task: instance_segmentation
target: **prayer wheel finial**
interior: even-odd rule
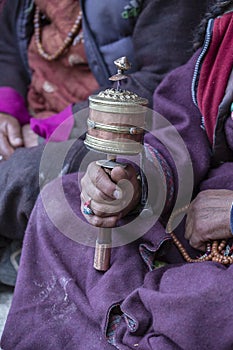
[[[122,56],[124,57],[119,58],[114,61],[115,66],[116,64],[117,70],[117,74],[114,75],[109,78],[109,80],[114,81],[118,81],[127,78],[127,76],[123,73],[132,67],[126,56]]]

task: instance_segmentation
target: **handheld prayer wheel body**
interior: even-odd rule
[[[133,93],[126,90],[108,89],[96,95],[89,96],[89,107],[88,130],[85,141],[86,146],[97,151],[115,155],[134,155],[140,153],[142,149],[144,130],[146,108],[147,100]]]
[[[99,93],[98,95],[93,95],[89,97],[89,115],[87,123],[88,129],[84,142],[87,148],[99,152],[106,154],[106,168],[113,168],[117,155],[134,155],[138,154],[142,151],[144,132],[147,99],[141,98],[136,94],[127,90],[121,90],[119,87],[115,89],[108,89]],[[111,229],[107,228],[100,228],[97,236],[94,260],[94,268],[100,271],[105,271],[110,267],[111,244]],[[118,70],[118,74],[109,79],[114,80],[120,80],[126,77],[122,74],[122,70]],[[104,161],[100,165],[105,168]]]

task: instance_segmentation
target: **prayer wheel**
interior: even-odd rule
[[[120,81],[128,77],[124,73],[130,66],[126,57],[122,57],[114,62],[118,69],[117,74],[108,79],[117,81],[117,88],[106,89],[98,94],[89,97],[89,116],[87,122],[87,128],[88,128],[84,142],[87,148],[99,152],[106,153],[106,166],[103,160],[102,162],[96,162],[104,168],[111,168],[119,164],[116,160],[117,155],[138,155],[142,150],[145,125],[145,121],[147,100],[130,91],[120,89]],[[106,271],[109,267],[110,261],[111,239],[111,230],[102,228],[99,232],[96,243],[96,247],[94,261],[94,266],[97,270]]]

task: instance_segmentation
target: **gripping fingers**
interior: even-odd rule
[[[1,160],[6,159],[7,159],[13,154],[14,150],[14,149],[9,143],[8,139],[5,134],[0,134],[0,154],[2,158]]]
[[[116,226],[116,223],[119,218],[118,216],[102,217],[95,215],[94,211],[93,210],[93,215],[85,214],[85,209],[84,211],[85,205],[82,201],[81,208],[83,215],[88,222],[90,224],[97,227],[102,227],[111,228]]]

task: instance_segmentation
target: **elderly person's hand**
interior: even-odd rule
[[[99,227],[114,227],[119,219],[123,217],[136,207],[140,200],[141,194],[141,189],[139,181],[138,182],[136,171],[133,166],[129,164],[124,168],[120,166],[115,167],[108,173],[101,167],[94,162],[89,164],[87,171],[81,181],[82,192],[81,193],[81,202],[82,200],[81,208],[83,212],[85,202],[88,202],[93,212],[93,215],[84,215],[88,222],[93,225]]]
[[[9,158],[9,157],[14,151],[17,147],[20,147],[24,145],[23,140],[21,127],[17,119],[12,116],[9,115],[4,113],[0,113],[0,155],[5,159]]]
[[[230,228],[230,212],[233,200],[233,191],[229,190],[207,190],[200,192],[190,205],[187,216],[185,238],[189,241],[190,245],[197,249],[205,250],[206,246],[206,242],[216,240],[233,238]]]
[[[24,146],[25,147],[27,148],[37,146],[39,142],[38,141],[38,135],[31,129],[30,124],[27,124],[22,127],[22,131]]]

